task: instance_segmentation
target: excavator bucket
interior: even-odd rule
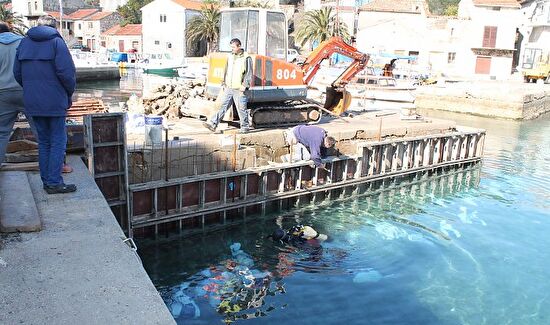
[[[342,88],[337,88],[330,86],[326,88],[326,98],[324,108],[332,112],[337,115],[341,114],[347,110],[351,103],[351,98],[352,100],[351,94]]]

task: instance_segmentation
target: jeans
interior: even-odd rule
[[[62,170],[66,148],[67,138],[65,122],[66,117],[44,117],[34,116],[33,118],[38,134],[39,160],[39,168],[42,181],[45,186],[63,185]]]
[[[211,122],[214,127],[217,127],[220,121],[223,117],[233,102],[235,103],[240,122],[240,129],[248,131],[249,127],[249,122],[247,108],[247,99],[245,94],[237,89],[232,89],[227,87],[221,91],[225,91],[224,92],[221,106],[219,111],[212,116]]]
[[[307,148],[303,144],[299,143],[295,136],[294,131],[294,127],[284,131],[284,136],[286,144],[289,145],[290,149],[291,155],[286,155],[282,158],[283,162],[295,162],[305,160],[310,160],[311,156]]]
[[[23,94],[23,90],[12,90],[8,91],[0,91],[0,165],[4,162],[7,145],[15,122],[19,113],[24,113]],[[26,116],[35,138],[37,138],[36,130],[32,118]]]

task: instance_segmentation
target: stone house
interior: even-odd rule
[[[169,54],[173,59],[178,60],[188,56],[195,56],[198,49],[192,48],[188,48],[186,41],[186,25],[194,15],[198,15],[202,7],[202,2],[187,0],[155,0],[141,8],[142,14],[142,21],[143,51],[144,55],[155,54]]]
[[[120,52],[127,52],[130,50],[134,50],[141,54],[142,50],[142,24],[128,24],[124,26],[121,26],[117,24],[106,31],[101,35],[101,45],[109,50],[114,50]]]
[[[73,19],[75,28],[75,36],[79,43],[87,46],[93,51],[97,51],[102,44],[100,43],[101,39],[101,34],[122,21],[122,17],[116,12],[92,10],[93,9],[87,9],[83,10],[80,10],[68,16]]]

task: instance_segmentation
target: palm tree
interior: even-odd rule
[[[348,41],[350,37],[346,24],[343,22],[338,22],[335,15],[330,7],[324,7],[318,10],[307,11],[304,15],[300,22],[295,35],[298,42],[300,42],[301,46],[308,42],[322,42],[333,36],[339,36]]]
[[[219,34],[220,12],[216,3],[207,3],[203,5],[199,15],[190,20],[187,26],[187,40],[188,46],[192,46],[192,44],[197,43],[205,39],[207,43],[207,53],[211,52]]]
[[[14,33],[22,35],[25,35],[25,32],[28,28],[24,25],[23,21],[22,16],[18,16],[13,13],[10,9],[6,9],[3,3],[0,3],[0,21],[2,21],[10,25]]]

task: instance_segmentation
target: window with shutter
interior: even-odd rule
[[[489,48],[495,48],[496,42],[497,31],[497,27],[495,26],[485,26],[484,29],[483,40],[482,47]]]

